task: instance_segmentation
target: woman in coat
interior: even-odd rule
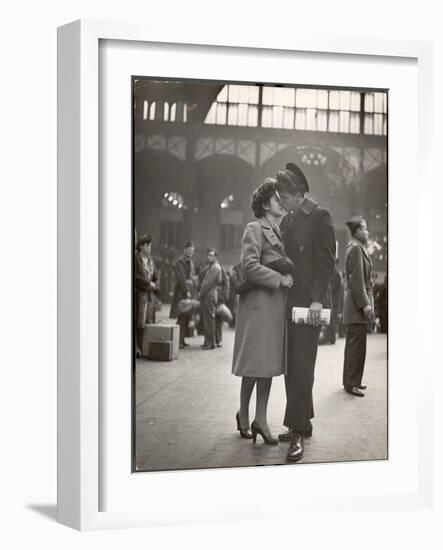
[[[256,441],[257,434],[261,434],[266,444],[277,444],[278,440],[271,435],[267,422],[267,406],[273,377],[286,373],[286,307],[287,289],[293,285],[293,277],[289,274],[284,274],[266,266],[291,262],[286,257],[280,232],[277,222],[283,213],[274,179],[269,178],[253,192],[251,207],[257,220],[249,223],[245,229],[241,246],[241,269],[243,277],[254,286],[245,293],[240,294],[237,312],[232,373],[242,377],[240,396],[240,408],[236,416],[237,426],[241,436]],[[256,415],[249,432],[249,402],[255,384],[257,388]]]

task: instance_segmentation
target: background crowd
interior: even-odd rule
[[[240,264],[224,265],[216,249],[212,247],[206,251],[206,256],[195,257],[196,246],[190,241],[185,243],[182,255],[177,258],[176,250],[168,250],[158,257],[152,256],[152,237],[142,236],[136,240],[135,265],[135,312],[138,354],[141,347],[142,330],[145,323],[155,323],[156,313],[164,303],[171,303],[170,318],[176,320],[180,327],[180,348],[188,347],[185,338],[194,336],[196,332],[204,336],[203,349],[213,349],[222,345],[223,337],[223,325],[226,321],[231,328],[235,326],[238,297],[235,289],[240,277]],[[322,328],[319,339],[319,344],[335,344],[337,338],[344,338],[346,331],[343,321],[343,309],[345,288],[344,273],[336,266],[328,289],[325,307],[331,308],[331,324]],[[372,274],[375,315],[374,321],[368,324],[368,332],[387,334],[387,314],[388,308],[387,275]],[[186,311],[179,312],[178,305],[181,300],[190,300]]]

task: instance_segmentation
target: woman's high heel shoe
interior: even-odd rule
[[[252,434],[253,442],[256,443],[257,434],[261,435],[265,443],[265,444],[272,445],[277,445],[279,440],[271,435],[266,435],[258,423],[254,420],[251,425],[251,430]]]
[[[237,425],[237,429],[240,433],[240,436],[243,438],[247,439],[251,439],[253,436],[249,429],[241,428],[240,423],[240,419],[239,414],[237,411],[236,418]]]

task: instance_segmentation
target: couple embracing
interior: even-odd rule
[[[290,442],[287,460],[294,463],[304,456],[304,438],[312,435],[313,402],[312,392],[320,326],[320,316],[330,279],[335,268],[336,244],[333,224],[330,213],[308,197],[309,185],[301,169],[294,163],[290,163],[273,178],[267,178],[252,195],[252,209],[257,219],[246,226],[241,245],[241,272],[248,285],[247,290],[239,293],[232,373],[241,377],[240,408],[236,417],[238,430],[243,438],[256,440],[259,434],[267,445],[276,445],[279,440]],[[277,437],[271,435],[267,422],[267,407],[273,376],[285,375],[286,407],[283,423],[288,429]],[[309,308],[307,325],[297,325],[291,321],[291,313],[294,306]],[[256,387],[256,413],[253,422],[249,423],[249,405],[253,388]]]

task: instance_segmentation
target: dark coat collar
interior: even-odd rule
[[[313,200],[309,197],[306,197],[300,207],[301,211],[308,215],[318,206],[318,203]]]

